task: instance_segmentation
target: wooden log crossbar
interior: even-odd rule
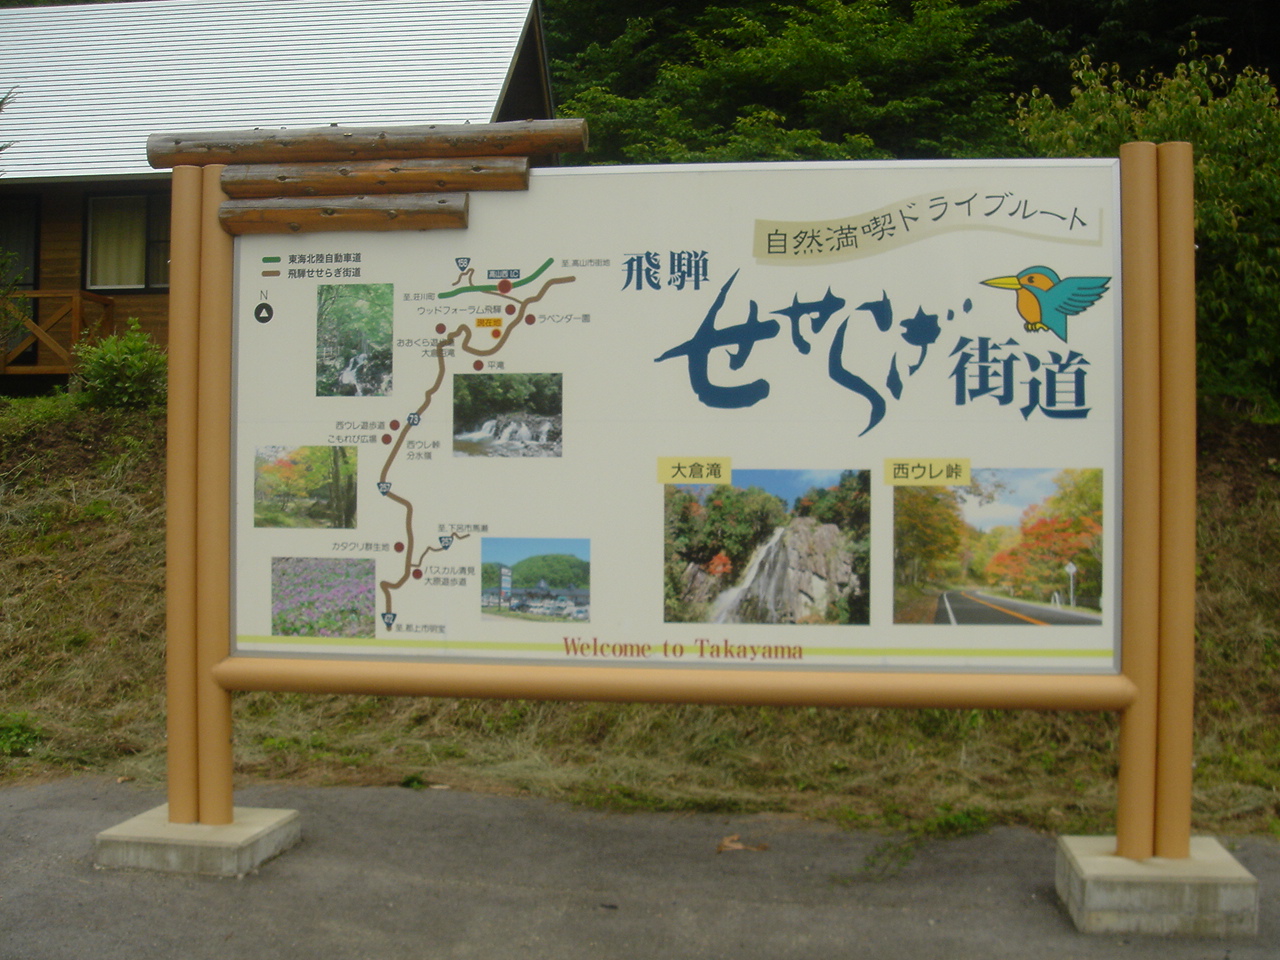
[[[529,184],[529,156],[587,150],[586,121],[570,119],[466,125],[423,125],[371,128],[328,127],[270,131],[260,130],[156,134],[148,139],[148,159],[153,167],[224,165],[220,185],[229,198],[219,209],[219,222],[228,234],[290,234],[328,231],[457,229],[467,227],[469,190],[526,190]]]
[[[344,163],[254,164],[226,166],[221,178],[222,189],[233,199],[260,199],[290,196],[339,196],[458,192],[473,190],[527,190],[529,180],[529,159],[525,157],[476,157],[460,159],[369,160]]]
[[[255,234],[286,234],[307,232],[417,230],[467,227],[468,199],[467,194],[403,194],[389,196],[293,197],[223,201],[219,209],[219,221],[225,230],[232,235]]]

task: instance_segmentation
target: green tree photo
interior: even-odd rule
[[[392,349],[394,297],[392,284],[343,284],[317,286],[316,367],[316,396],[387,396],[392,385]]]
[[[342,446],[309,446],[294,448],[274,446],[260,448],[255,452],[254,523],[255,527],[300,527],[354,529],[356,525],[356,506],[357,448]]]
[[[590,562],[569,554],[546,554],[524,558],[512,566],[512,587],[518,589],[539,587],[544,583],[550,590],[574,588],[585,589],[590,588]]]

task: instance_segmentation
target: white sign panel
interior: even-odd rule
[[[794,164],[538,170],[527,193],[473,193],[467,230],[237,238],[234,529],[234,655],[698,668],[1104,673],[1118,670],[1121,334],[1117,162],[1006,162]]]

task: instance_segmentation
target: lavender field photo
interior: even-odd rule
[[[375,634],[375,562],[371,559],[278,558],[272,559],[272,635],[347,638],[373,638]]]

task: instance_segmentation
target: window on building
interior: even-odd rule
[[[0,198],[0,293],[11,286],[15,291],[34,290],[37,273],[37,247],[38,203],[34,196],[7,194]],[[29,299],[15,298],[0,309],[0,355],[0,361],[13,364],[31,364],[37,361],[37,344],[33,343],[17,354],[9,355],[29,334],[22,321],[33,319],[37,316],[37,305]]]
[[[35,197],[16,195],[6,195],[0,201],[0,256],[5,261],[0,266],[0,282],[12,282],[16,289],[33,289],[35,284],[37,236],[37,202]]]
[[[163,194],[91,197],[87,205],[86,285],[88,289],[167,289],[169,281],[169,198]]]

